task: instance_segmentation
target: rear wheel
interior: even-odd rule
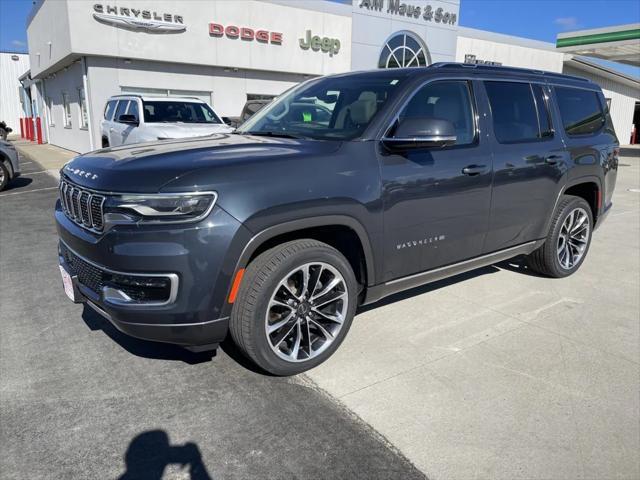
[[[0,160],[0,191],[4,190],[8,183],[10,174],[9,171],[4,163]]]
[[[534,270],[542,274],[557,278],[565,277],[574,273],[582,264],[587,254],[590,245],[593,227],[593,218],[590,206],[583,198],[566,195],[561,198],[555,213],[551,227],[545,243],[528,257],[528,265]]]
[[[103,137],[102,140],[102,148],[108,148],[109,146],[109,142],[107,138],[105,137]]]
[[[251,262],[246,271],[231,315],[230,328],[232,337],[240,349],[261,368],[275,375],[293,375],[310,369],[326,360],[340,345],[348,331],[355,313],[357,297],[357,283],[350,265],[341,253],[328,245],[311,239],[289,242],[268,250]]]

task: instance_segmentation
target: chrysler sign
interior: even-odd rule
[[[126,7],[121,7],[105,4],[94,4],[94,8],[93,17],[97,20],[111,25],[138,30],[143,30],[151,32],[166,33],[177,33],[185,31],[186,27],[182,16],[169,13]]]

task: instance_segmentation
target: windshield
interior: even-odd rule
[[[145,123],[189,123],[218,124],[223,123],[208,105],[203,103],[176,101],[143,101]]]
[[[395,72],[368,76],[363,75],[339,77],[327,77],[305,83],[287,92],[259,111],[236,131],[241,134],[274,135],[330,140],[350,140],[360,136],[378,113],[407,74]]]

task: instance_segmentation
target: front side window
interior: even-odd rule
[[[605,118],[600,103],[597,92],[593,91],[564,87],[555,87],[555,91],[564,129],[569,136],[592,134],[598,131],[605,124]]]
[[[121,115],[127,114],[126,113],[129,102],[128,100],[119,100],[118,103],[115,114],[114,119],[114,121],[118,122]]]
[[[407,73],[394,74],[386,73],[374,76],[359,75],[356,79],[354,76],[320,78],[300,85],[287,92],[259,111],[236,130],[240,133],[260,135],[281,135],[327,140],[351,140],[360,136],[398,88]]]
[[[78,88],[78,94],[80,110],[80,128],[87,129],[88,127],[88,117],[86,101],[84,88]]]
[[[139,121],[139,115],[138,102],[134,100],[130,101],[129,106],[127,112],[128,115],[133,115],[137,121],[138,119]]]
[[[177,101],[143,101],[143,105],[144,119],[145,123],[187,123],[220,124],[222,122],[209,106],[204,103]]]
[[[64,128],[71,128],[72,124],[71,107],[69,99],[69,95],[66,93],[62,93],[63,111]]]
[[[488,81],[484,83],[490,102],[495,138],[501,143],[509,143],[533,141],[541,138],[538,116],[531,86],[527,83]]]
[[[475,132],[472,103],[469,83],[465,81],[437,81],[422,87],[418,92],[409,102],[400,115],[400,121],[404,118],[434,118],[447,120],[453,124],[456,132],[456,145],[465,145],[475,142]]]
[[[113,100],[112,100],[107,103],[107,104],[105,108],[104,117],[104,119],[108,120],[112,120],[117,101]]]

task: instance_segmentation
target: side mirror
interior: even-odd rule
[[[224,116],[220,118],[225,124],[231,126],[232,124],[231,118]]]
[[[403,118],[397,127],[393,137],[385,137],[381,140],[385,147],[391,151],[404,151],[414,149],[437,147],[443,147],[455,145],[457,139],[454,124],[447,120],[437,118],[425,117]]]
[[[118,122],[121,123],[133,125],[138,126],[139,122],[136,116],[135,115],[127,114],[123,114],[118,117]]]

